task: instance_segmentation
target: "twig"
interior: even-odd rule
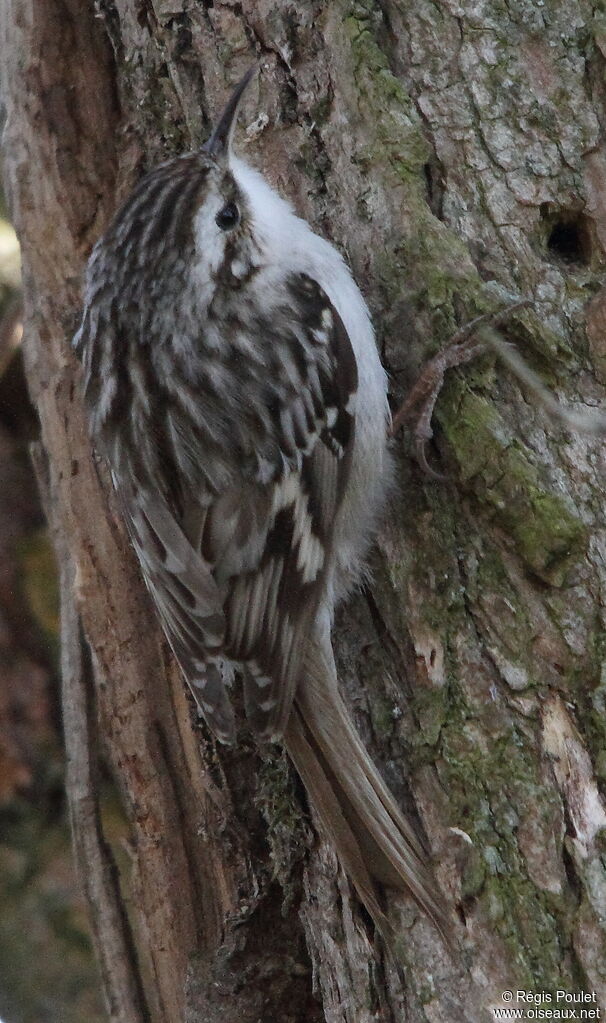
[[[486,346],[492,348],[510,370],[537,398],[541,406],[553,420],[560,422],[566,427],[574,432],[600,436],[606,435],[606,415],[596,408],[579,412],[572,411],[563,406],[547,389],[539,377],[526,363],[515,347],[487,326],[482,331],[482,338]]]

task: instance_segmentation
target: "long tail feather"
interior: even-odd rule
[[[307,728],[296,707],[291,715],[285,736],[288,751],[303,782],[310,798],[337,850],[342,867],[354,882],[359,896],[381,932],[389,932],[389,925],[379,903],[376,885],[368,870],[365,858],[348,819],[339,794],[339,787]]]
[[[325,829],[333,842],[342,865],[353,883],[362,902],[387,942],[391,944],[391,930],[381,906],[378,885],[409,891],[435,924],[448,944],[452,943],[451,926],[439,901],[441,897],[422,846],[379,774],[360,739],[338,690],[336,673],[332,653],[316,643],[310,643],[303,677],[299,685],[295,703],[284,738],[289,753]]]

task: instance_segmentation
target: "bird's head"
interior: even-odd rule
[[[179,291],[183,299],[188,279],[195,289],[202,306],[209,306],[218,287],[223,283],[237,287],[250,272],[258,247],[254,242],[250,199],[237,180],[237,161],[232,152],[232,140],[242,96],[255,73],[254,67],[239,82],[229,99],[210,137],[199,150],[165,161],[144,176],[118,211],[108,229],[95,248],[89,264],[88,290],[96,291],[94,280],[111,281],[112,289],[131,310],[134,305],[157,306],[165,301],[172,302],[170,291]]]

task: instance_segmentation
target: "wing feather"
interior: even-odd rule
[[[215,446],[205,447],[194,423],[190,428],[180,419],[178,433],[187,447],[186,469],[181,477],[177,446],[163,462],[178,478],[142,481],[141,460],[116,474],[133,541],[147,582],[173,650],[209,724],[223,742],[235,738],[235,718],[225,686],[225,662],[232,662],[244,672],[245,706],[252,728],[261,738],[279,738],[286,726],[302,665],[308,635],[330,575],[334,527],[347,481],[355,426],[351,400],[357,386],[356,361],[343,323],[318,283],[300,273],[289,278],[286,304],[255,329],[268,351],[245,366],[252,376],[233,386],[233,408],[222,411],[234,416],[234,444],[217,467],[213,462]],[[252,423],[260,436],[241,438],[242,420]],[[209,491],[208,480],[228,480],[221,492]],[[273,377],[265,379],[258,368],[273,360]],[[197,456],[200,462],[198,490],[190,475]],[[247,395],[256,396],[257,405],[246,406]],[[200,398],[200,415],[204,417],[204,402]]]
[[[258,567],[238,578],[225,603],[227,625],[226,648],[230,656],[246,665],[245,696],[247,714],[255,731],[263,738],[279,737],[286,726],[300,672],[305,645],[330,571],[334,525],[346,485],[355,426],[350,401],[357,385],[356,364],[350,342],[340,318],[317,284],[305,281],[299,295],[308,331],[321,336],[322,358],[312,365],[314,386],[306,392],[307,406],[297,397],[280,415],[282,448],[289,453],[294,445],[299,455],[298,468],[273,482],[271,517]],[[312,398],[320,390],[322,402]]]
[[[220,739],[228,744],[235,741],[235,720],[232,706],[225,688],[220,657],[224,642],[225,626],[221,594],[212,573],[211,567],[189,541],[162,499],[143,488],[136,486],[132,475],[125,475],[132,483],[120,485],[119,492],[122,500],[125,518],[147,585],[158,611],[168,640],[197,701],[210,726]]]

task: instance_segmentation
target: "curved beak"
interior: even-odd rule
[[[235,88],[223,111],[219,120],[211,136],[202,147],[202,151],[215,159],[219,159],[228,155],[242,97],[247,87],[257,71],[257,67],[252,67],[244,76]]]

